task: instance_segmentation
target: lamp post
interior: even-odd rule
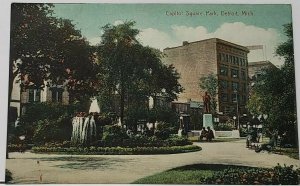
[[[236,116],[233,116],[234,124],[236,127]]]
[[[236,107],[237,121],[237,129],[239,129],[239,122],[240,124],[239,119],[239,109],[238,96],[238,92],[235,88],[234,92],[236,96]]]

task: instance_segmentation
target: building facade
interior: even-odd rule
[[[69,104],[69,93],[66,88],[66,86],[62,85],[45,86],[43,89],[37,88],[21,88],[19,81],[15,81],[13,85],[12,96],[10,103],[10,109],[17,113],[18,117],[19,116],[25,113],[26,109],[27,106],[33,103],[44,102],[57,102],[61,103],[65,105]],[[45,84],[46,85],[46,81]]]
[[[263,72],[263,70],[270,68],[277,68],[274,64],[269,61],[259,61],[257,62],[250,62],[248,65],[248,72],[250,80],[254,80],[258,78]]]
[[[164,49],[165,58],[163,60],[165,64],[173,64],[180,74],[181,77],[179,81],[185,91],[179,95],[179,101],[191,100],[203,102],[202,97],[206,91],[199,88],[200,77],[205,77],[210,74],[214,74],[218,81],[217,89],[218,94],[216,98],[217,104],[217,112],[227,114],[240,112],[240,114],[245,111],[245,107],[248,96],[248,62],[247,55],[249,51],[246,47],[216,38],[192,42],[184,41],[182,46],[173,47]]]

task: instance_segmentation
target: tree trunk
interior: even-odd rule
[[[121,84],[120,99],[120,117],[121,125],[123,125],[124,121],[124,116],[125,100],[125,93],[124,89],[123,84]]]

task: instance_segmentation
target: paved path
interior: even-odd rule
[[[52,155],[27,153],[10,153],[10,158],[7,162],[7,168],[12,171],[14,179],[16,183],[131,183],[136,180],[163,171],[180,166],[198,163],[228,164],[267,167],[272,167],[277,165],[277,163],[289,165],[293,165],[300,167],[299,160],[292,159],[286,156],[267,153],[256,153],[252,150],[245,148],[245,140],[239,141],[231,142],[209,143],[194,143],[202,147],[202,151],[189,153],[165,155],[71,155]],[[41,173],[42,175],[42,182],[39,181]]]

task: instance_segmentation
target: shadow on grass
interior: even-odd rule
[[[235,165],[219,164],[194,164],[192,165],[188,165],[171,169],[167,171],[178,171],[195,170],[205,170],[218,171],[230,168],[251,168],[253,167],[245,166]]]
[[[35,160],[42,162],[44,161],[47,162],[58,162],[61,164],[55,165],[52,166],[62,168],[69,169],[92,170],[100,169],[110,169],[113,167],[112,166],[121,164],[126,163],[132,161],[129,159],[124,160],[126,159],[113,158],[93,157],[79,157],[66,156],[62,157],[51,157],[33,158],[29,158]],[[60,163],[63,162],[62,164]]]

